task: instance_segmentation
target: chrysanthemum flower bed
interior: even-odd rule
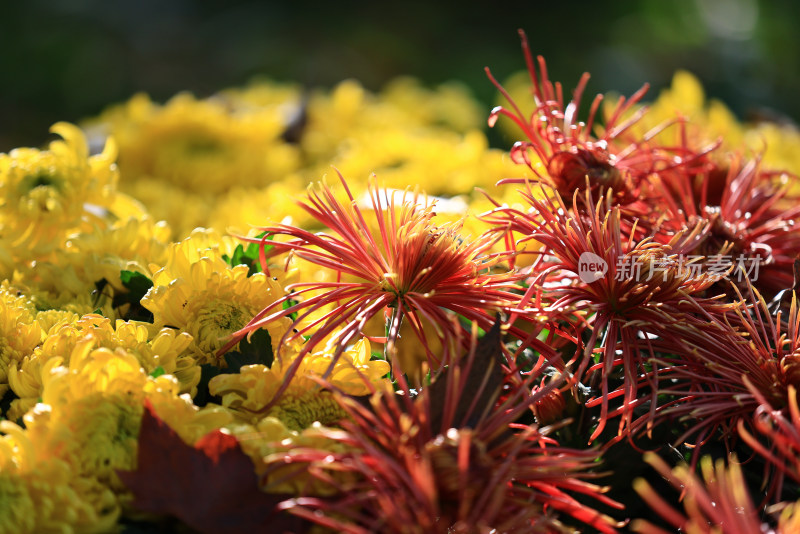
[[[706,100],[695,78],[678,72],[671,87],[646,106],[646,87],[629,98],[587,98],[585,75],[572,92],[549,80],[543,59],[532,57],[523,38],[529,81],[498,88],[504,104],[485,113],[457,83],[427,90],[411,79],[397,80],[375,95],[350,80],[327,92],[265,82],[199,99],[184,93],[160,105],[141,94],[78,126],[58,122],[49,145],[0,153],[0,532],[335,532],[360,533],[621,532],[798,532],[800,475],[800,322],[795,294],[800,284],[800,135],[794,127],[767,123],[740,124],[720,102]],[[490,148],[483,128],[486,119],[511,139],[508,150]]]

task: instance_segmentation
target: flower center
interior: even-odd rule
[[[197,322],[198,328],[194,333],[199,346],[205,350],[212,351],[217,349],[222,345],[220,340],[239,330],[246,325],[250,317],[245,311],[227,301],[215,299],[198,311]]]
[[[35,505],[24,484],[21,484],[17,477],[9,472],[0,477],[0,531],[7,532],[22,530],[27,531],[32,531],[35,524],[34,515]]]
[[[74,439],[69,448],[82,475],[96,478],[120,489],[124,487],[116,475],[116,469],[128,469],[134,461],[141,414],[141,408],[137,405],[131,405],[124,394],[119,393],[111,396],[90,395],[75,402],[71,408],[76,411],[68,418],[68,424]]]
[[[319,422],[325,426],[330,426],[345,418],[346,414],[328,391],[312,391],[298,398],[286,397],[274,408],[270,411],[271,415],[281,420],[291,430],[300,431],[311,426],[315,422]]]
[[[218,140],[208,136],[200,136],[196,135],[178,140],[176,142],[177,148],[188,157],[200,157],[214,155],[222,151],[223,148]]]
[[[580,149],[574,152],[560,152],[554,155],[548,163],[548,172],[554,180],[560,196],[570,202],[576,189],[585,189],[587,177],[591,188],[611,188],[616,196],[625,196],[628,192],[628,187],[619,170],[613,166],[607,154],[601,152],[595,153],[584,149]]]
[[[44,188],[54,190],[60,192],[62,188],[62,180],[46,170],[41,170],[36,173],[28,176],[19,182],[18,190],[21,196],[24,196],[34,191],[39,188]]]

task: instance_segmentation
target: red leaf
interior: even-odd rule
[[[194,447],[187,445],[155,412],[149,402],[146,402],[138,443],[138,468],[132,471],[118,471],[119,477],[134,494],[133,507],[142,512],[176,517],[199,533],[228,534],[259,532],[305,532],[307,524],[295,517],[275,509],[276,505],[293,496],[265,493],[260,490],[252,461],[241,449],[236,438],[218,430],[211,432],[199,440]]]
[[[483,414],[494,406],[501,392],[505,374],[502,368],[503,364],[501,322],[498,318],[490,330],[478,341],[473,358],[465,357],[461,363],[464,374],[459,385],[449,382],[447,374],[452,371],[447,370],[428,387],[431,410],[430,418],[432,431],[445,432],[450,426],[475,428]],[[463,401],[453,402],[447,399],[455,394],[454,386],[459,393],[464,393]],[[454,406],[452,412],[446,417],[446,408]],[[448,423],[443,426],[446,418]]]

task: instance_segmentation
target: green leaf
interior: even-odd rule
[[[245,248],[240,243],[234,251],[232,256],[223,255],[223,259],[232,267],[239,265],[247,265],[249,269],[248,277],[258,272],[262,272],[259,260],[259,250],[262,243],[251,243]],[[262,232],[255,237],[262,238],[266,241],[272,241],[273,235],[266,236],[266,232]],[[274,246],[264,244],[265,253],[270,251]]]
[[[262,329],[255,332],[249,341],[243,340],[239,345],[239,350],[228,352],[224,357],[228,368],[221,368],[212,364],[201,364],[201,378],[197,388],[197,393],[194,398],[194,404],[201,408],[210,402],[220,403],[221,399],[210,394],[208,386],[210,380],[220,374],[229,374],[238,373],[243,365],[262,364],[270,368],[274,360],[271,339],[267,330]]]
[[[148,277],[141,273],[135,271],[123,270],[120,273],[120,279],[124,287],[128,289],[130,292],[139,294],[142,298],[149,289],[153,287],[153,282]]]
[[[288,299],[283,302],[282,307],[283,310],[289,309],[291,307],[299,303],[299,301],[292,299]],[[299,314],[295,311],[287,315],[292,321],[296,321]]]
[[[104,278],[94,283],[95,288],[92,292],[92,304],[96,309],[95,313],[102,315],[103,314],[99,311],[101,307],[101,302],[110,296],[104,292],[108,286],[108,281]]]
[[[228,366],[227,372],[231,373],[238,372],[241,367],[245,365],[260,364],[270,367],[274,358],[272,350],[272,345],[270,336],[266,329],[261,329],[254,332],[249,341],[243,340],[239,345],[239,350],[230,352],[225,355],[225,359]]]
[[[208,385],[210,380],[214,377],[226,371],[212,364],[201,364],[201,377],[197,387],[197,392],[193,400],[194,404],[199,407],[204,407],[210,402],[220,403],[221,399],[210,394]]]
[[[0,419],[5,418],[7,413],[10,408],[12,401],[19,398],[13,390],[7,389],[5,393],[0,400]]]
[[[153,282],[145,275],[134,271],[122,270],[120,273],[120,279],[123,285],[128,291],[124,293],[115,294],[111,304],[115,309],[125,305],[130,305],[123,318],[127,320],[136,320],[148,322],[153,322],[153,317],[152,313],[141,305],[141,300],[144,296],[153,286]]]
[[[472,329],[472,321],[461,315],[457,314],[457,318],[459,322],[465,329],[468,332]],[[486,335],[487,331],[480,327],[478,327],[477,335],[478,339],[482,338]]]
[[[161,366],[157,366],[149,375],[151,377],[156,378],[165,374],[165,370]]]

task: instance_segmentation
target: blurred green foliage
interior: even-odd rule
[[[307,2],[205,1],[30,0],[25,2],[0,2],[0,151],[23,145],[39,145],[46,139],[48,126],[58,120],[77,121],[143,90],[161,101],[184,89],[203,96],[258,76],[328,87],[345,78],[354,77],[373,90],[395,76],[408,73],[432,84],[454,79],[461,80],[490,108],[497,96],[482,71],[487,64],[500,79],[524,67],[516,28],[527,30],[534,52],[546,56],[552,75],[570,88],[585,69],[594,75],[588,91],[632,92],[647,80],[656,90],[668,84],[674,70],[686,67],[702,80],[709,94],[723,100],[740,116],[800,118],[800,72],[797,68],[800,51],[800,4],[791,0],[646,0],[543,2],[536,0],[491,3],[311,1]]]

